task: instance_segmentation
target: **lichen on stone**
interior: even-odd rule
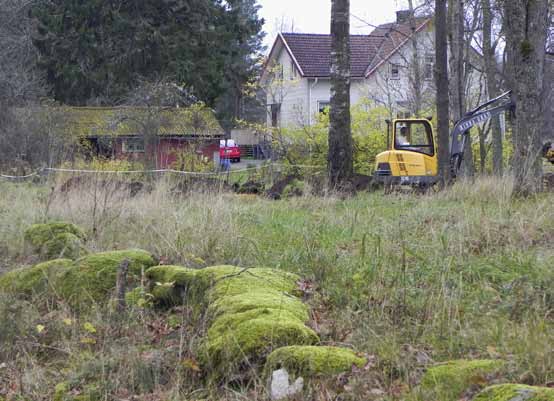
[[[487,385],[491,376],[501,371],[505,364],[502,360],[456,360],[439,364],[428,369],[421,381],[420,391],[426,401],[436,400],[439,401],[454,401],[459,399],[463,393],[471,388],[482,388]]]
[[[518,384],[502,384],[500,385],[491,386],[485,389],[474,398],[474,401],[554,401],[554,388],[536,387]]]
[[[271,375],[272,372],[278,369],[283,368],[295,377],[310,378],[324,376],[328,376],[350,371],[354,365],[360,369],[367,363],[366,359],[358,356],[350,349],[337,347],[325,346],[296,346],[279,347],[268,356],[264,371],[266,375]]]

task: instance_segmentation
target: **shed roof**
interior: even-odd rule
[[[215,137],[221,136],[224,132],[212,110],[202,105],[194,105],[190,107],[174,108],[119,107],[41,107],[33,113],[56,119],[58,125],[62,125],[68,134],[80,137],[120,136],[131,136],[141,134],[147,124],[155,125],[160,136]],[[22,108],[20,114],[26,111]]]

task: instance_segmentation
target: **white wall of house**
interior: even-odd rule
[[[268,99],[266,104],[281,104],[278,119],[278,125],[283,127],[294,126],[300,126],[309,124],[309,118],[308,109],[309,105],[308,98],[308,80],[301,77],[300,73],[294,64],[293,60],[285,48],[282,46],[277,55],[277,62],[282,68],[282,77],[270,84],[270,89],[266,90]],[[270,108],[268,108],[268,125],[271,126],[272,122],[272,117]]]
[[[392,117],[401,112],[409,112],[409,107],[413,102],[413,88],[410,80],[413,54],[412,41],[407,41],[397,50],[393,56],[387,59],[388,54],[383,54],[384,61],[365,79],[353,79],[351,83],[351,104],[355,105],[366,99],[372,100],[377,106],[382,106],[388,109]],[[320,109],[328,104],[330,100],[330,78],[302,78],[294,65],[293,59],[281,43],[281,49],[277,51],[275,59],[283,68],[282,90],[277,97],[268,92],[268,104],[281,103],[278,125],[282,127],[299,127],[313,124]],[[433,108],[435,95],[434,76],[434,27],[430,24],[418,33],[418,54],[420,60],[422,83],[423,111]],[[483,77],[473,72],[470,76],[470,93],[478,93],[482,87]],[[271,113],[268,113],[268,127],[272,124]],[[470,101],[467,108],[472,107],[474,102]]]

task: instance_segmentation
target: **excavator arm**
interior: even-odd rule
[[[456,123],[451,133],[450,155],[451,171],[452,179],[457,176],[463,160],[465,147],[466,143],[469,139],[469,134],[472,127],[478,124],[483,123],[499,115],[504,112],[509,111],[513,112],[515,109],[515,103],[511,97],[511,90],[495,98],[490,100],[474,109],[470,111],[461,119]]]

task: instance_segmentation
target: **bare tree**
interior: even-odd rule
[[[158,162],[157,158],[160,132],[165,129],[172,127],[172,122],[165,111],[181,106],[189,106],[195,99],[189,95],[186,90],[167,80],[160,80],[155,82],[145,81],[131,93],[126,101],[126,105],[134,107],[123,109],[112,123],[116,125],[124,123],[131,125],[144,141],[145,157],[145,163],[147,168],[153,169],[157,167]]]
[[[514,194],[526,196],[542,190],[542,161],[541,157],[544,101],[543,100],[545,52],[548,24],[549,0],[504,1],[506,41],[508,60],[507,66],[510,86],[513,91],[513,96],[517,103],[516,118],[513,127],[514,150],[513,165],[515,176]]]
[[[449,92],[448,69],[447,32],[447,0],[435,0],[435,33],[436,55],[435,75],[437,92],[437,114],[438,120],[437,124],[438,134],[438,146],[439,174],[441,186],[446,185],[450,179],[450,174],[449,129]]]
[[[350,98],[350,11],[349,0],[332,0],[331,23],[331,92],[328,163],[329,176],[331,185],[340,186],[346,183],[353,176],[353,145],[351,129]]]

